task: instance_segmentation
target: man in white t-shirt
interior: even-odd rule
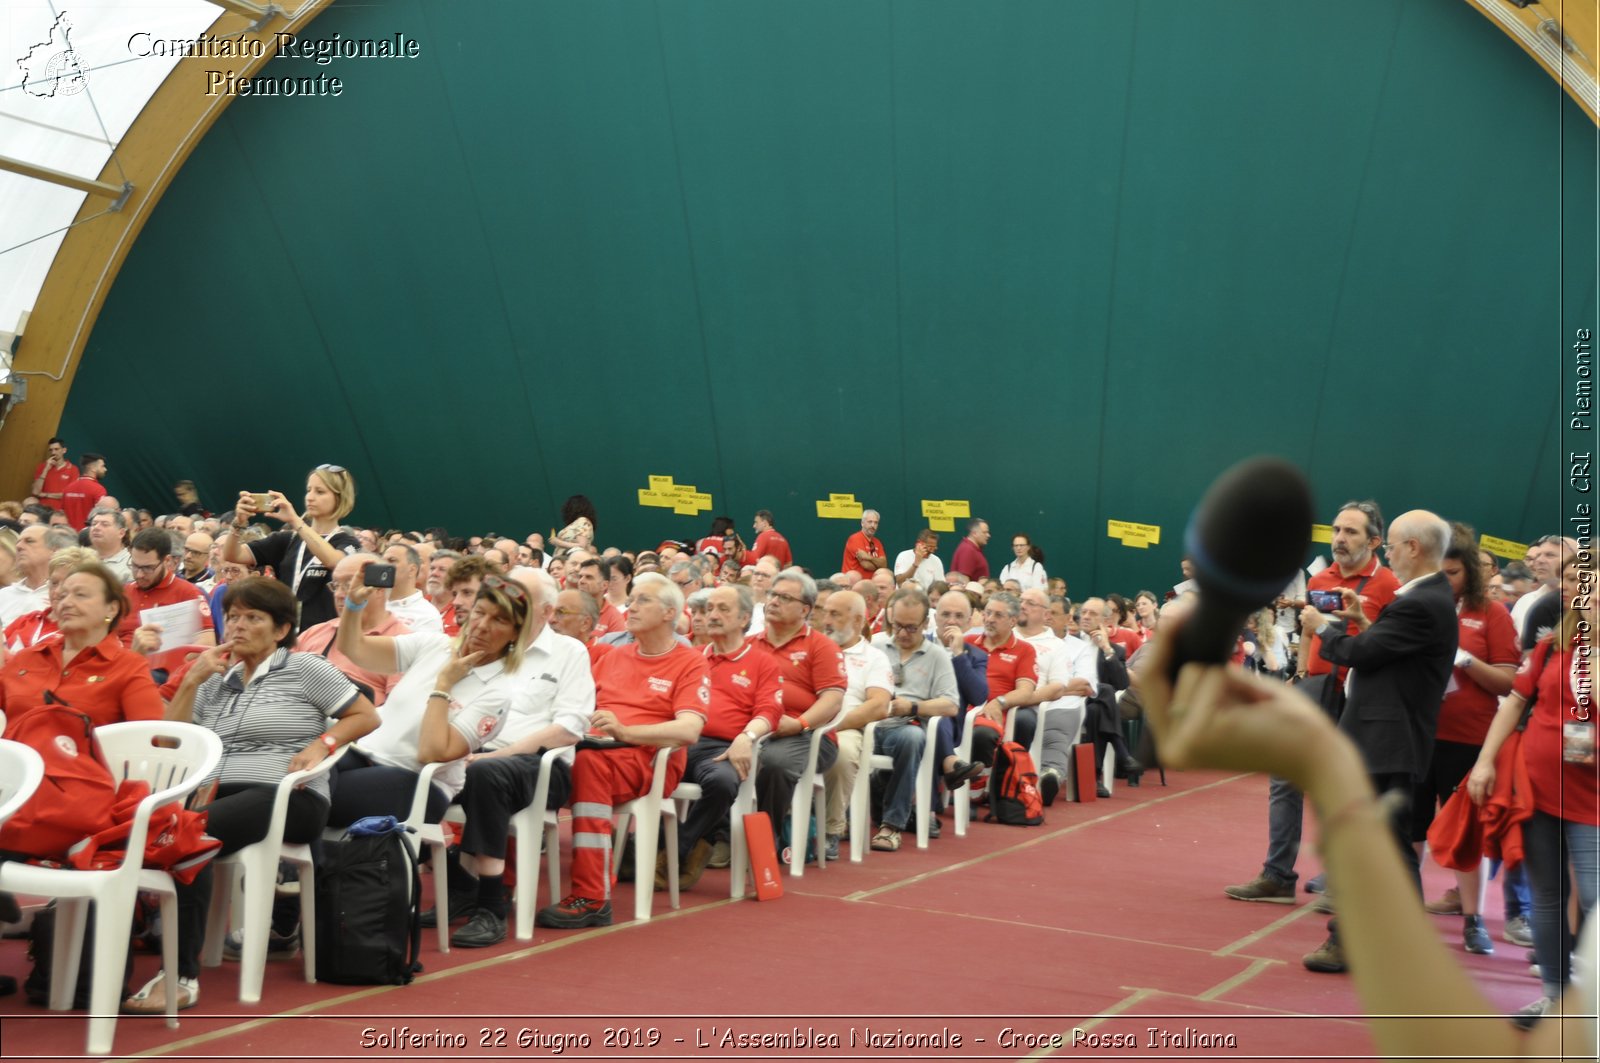
[[[893,677],[888,658],[863,637],[867,608],[864,598],[850,589],[831,592],[819,612],[822,630],[840,646],[847,673],[842,719],[833,733],[839,744],[839,755],[825,776],[827,800],[826,855],[828,860],[838,860],[840,842],[847,829],[846,815],[856,780],[866,724],[885,719],[893,689]],[[865,844],[865,839],[852,839],[852,845]]]
[[[1035,647],[1039,683],[1031,696],[1034,704],[1048,707],[1038,769],[1041,794],[1046,805],[1052,804],[1068,776],[1072,747],[1081,728],[1086,699],[1096,693],[1098,678],[1098,654],[1094,646],[1073,636],[1058,636],[1049,625],[1052,603],[1044,590],[1035,588],[1021,592],[1016,635]],[[1035,732],[1038,709],[1031,706],[1019,708],[1013,738],[1028,747]]]
[[[912,581],[926,593],[932,588],[933,584],[946,578],[942,561],[935,554],[938,542],[938,534],[929,528],[924,528],[918,535],[913,548],[899,553],[893,567],[895,582],[902,587]]]
[[[387,609],[414,632],[444,633],[440,612],[423,593],[418,584],[422,571],[421,559],[416,549],[405,543],[393,543],[383,551],[383,560],[395,568],[394,586],[388,592]]]
[[[75,545],[76,537],[70,529],[50,529],[40,523],[23,529],[16,541],[16,567],[19,579],[11,585],[0,589],[0,631],[18,617],[47,608],[49,589],[49,563],[54,551]]]

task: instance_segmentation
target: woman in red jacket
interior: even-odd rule
[[[128,606],[120,580],[103,565],[93,562],[77,566],[62,582],[52,610],[59,632],[9,656],[0,670],[0,714],[12,721],[45,703],[45,694],[90,717],[96,726],[131,720],[162,720],[166,708],[151,677],[148,659],[124,647],[114,632]]]
[[[1600,601],[1593,562],[1569,563],[1563,571],[1561,593],[1569,607],[1555,631],[1536,646],[1516,680],[1513,694],[1501,705],[1468,781],[1469,793],[1480,806],[1495,785],[1494,759],[1502,743],[1517,725],[1530,698],[1534,705],[1521,743],[1535,811],[1522,828],[1532,902],[1531,918],[1536,958],[1541,973],[1543,996],[1521,1012],[1529,1022],[1545,1013],[1570,981],[1570,957],[1578,930],[1565,919],[1573,880],[1577,884],[1580,920],[1588,919],[1600,890],[1600,779],[1596,766],[1596,728],[1591,656],[1600,627]]]
[[[1434,749],[1428,770],[1416,785],[1413,807],[1413,840],[1420,855],[1436,811],[1460,785],[1476,762],[1494,718],[1499,698],[1510,692],[1521,653],[1515,627],[1505,606],[1488,599],[1479,550],[1472,529],[1457,523],[1441,566],[1455,596],[1459,630],[1458,649],[1451,681],[1440,707]],[[1463,914],[1463,944],[1469,953],[1492,954],[1494,946],[1481,917],[1481,874],[1476,868],[1454,873],[1457,884],[1443,899],[1426,906],[1435,914]]]

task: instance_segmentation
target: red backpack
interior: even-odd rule
[[[984,821],[1013,825],[1041,825],[1044,819],[1042,798],[1038,786],[1038,777],[1031,756],[1025,747],[1014,741],[1005,741],[997,746],[988,785],[989,809]]]
[[[22,743],[41,754],[46,772],[32,798],[0,828],[0,850],[55,860],[63,860],[73,845],[112,826],[117,785],[95,742],[93,721],[86,715],[60,703],[48,703],[11,720],[2,737]]]

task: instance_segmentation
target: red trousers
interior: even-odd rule
[[[653,747],[632,747],[622,749],[578,750],[572,770],[571,803],[573,814],[573,844],[570,896],[600,900],[609,899],[613,872],[611,865],[613,807],[648,793],[652,784],[652,766],[657,750]],[[682,776],[687,758],[681,749],[669,756],[663,793],[672,793]],[[651,889],[654,868],[639,868],[640,888]]]

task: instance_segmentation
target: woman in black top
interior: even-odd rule
[[[353,510],[356,492],[353,476],[341,466],[323,464],[312,470],[307,477],[303,514],[297,513],[288,498],[278,491],[267,492],[270,506],[259,510],[254,493],[240,491],[233,527],[222,538],[223,557],[229,562],[271,567],[277,579],[291,589],[300,605],[298,632],[336,617],[331,588],[331,572],[341,558],[359,550],[359,542],[353,535],[338,530],[340,521]],[[248,544],[240,543],[239,535],[257,512],[283,522],[286,528]]]

